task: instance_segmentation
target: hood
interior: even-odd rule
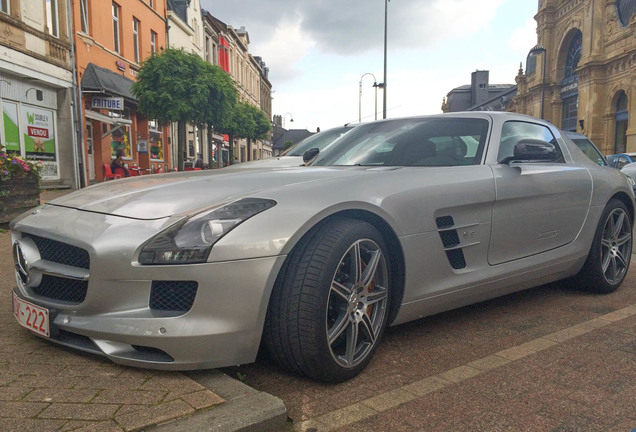
[[[277,156],[269,158],[235,164],[222,168],[225,170],[231,170],[253,168],[271,168],[294,167],[299,167],[304,165],[303,158],[302,156]]]
[[[334,168],[303,168],[259,169],[245,169],[192,171],[166,174],[148,175],[110,181],[86,188],[49,202],[49,205],[62,206],[87,211],[145,220],[158,219],[189,212],[212,205],[248,196],[267,198],[270,191],[293,185],[323,181],[335,178],[356,175],[361,170],[346,170]]]

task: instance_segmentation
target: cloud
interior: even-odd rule
[[[246,26],[252,42],[250,50],[253,54],[262,56],[269,65],[283,66],[288,70],[275,77],[281,81],[295,75],[291,72],[312,46],[324,53],[345,56],[356,56],[371,51],[377,53],[383,50],[384,17],[385,5],[381,0],[325,0],[321,1],[299,0],[278,0],[274,1],[252,0],[241,1],[239,8],[235,2],[212,0],[202,0],[202,7],[219,19],[234,27]],[[408,49],[426,49],[434,46],[441,40],[457,39],[486,29],[494,18],[498,8],[507,0],[393,0],[388,3],[388,44],[392,52]]]
[[[518,54],[523,58],[527,55],[529,50],[537,43],[536,22],[533,18],[528,18],[525,22],[523,27],[519,27],[513,31],[508,41],[508,46],[512,52]]]

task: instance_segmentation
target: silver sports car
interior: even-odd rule
[[[560,279],[595,292],[608,293],[620,286],[629,268],[635,205],[631,181],[617,170],[595,164],[556,127],[531,117],[502,113],[459,113],[380,121],[359,126],[317,156],[310,167],[183,172],[115,180],[73,193],[16,218],[11,225],[17,284],[13,294],[14,313],[20,325],[55,343],[106,356],[117,363],[160,369],[210,368],[253,362],[261,345],[287,370],[334,383],[354,377],[370,362],[386,327]]]

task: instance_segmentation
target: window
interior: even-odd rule
[[[9,0],[0,0],[0,12],[2,12],[8,14],[10,13],[9,4]]]
[[[130,138],[130,133],[131,129],[129,124],[127,124],[122,127],[112,132],[110,136],[111,144],[111,157],[114,158],[118,150],[122,151],[126,160],[132,157],[132,148]],[[109,116],[113,118],[120,118],[128,120],[130,119],[130,113],[127,107],[123,112],[110,111]]]
[[[164,160],[163,145],[163,136],[160,124],[159,124],[158,120],[149,120],[149,148],[152,161],[153,160]]]
[[[49,34],[56,37],[59,37],[58,18],[57,0],[46,0],[46,22],[48,29]]]
[[[139,20],[135,18],[133,18],[133,39],[134,59],[135,63],[139,63],[140,58],[139,51]]]
[[[537,124],[518,121],[509,121],[504,123],[502,128],[500,145],[497,159],[499,163],[506,163],[505,160],[513,157],[516,144],[523,139],[533,139],[545,141],[554,145],[559,153],[561,154],[558,144],[551,131],[545,126]],[[554,162],[564,162],[563,158],[561,157]]]
[[[154,0],[149,0],[149,6],[153,9],[155,8],[155,4]]]
[[[81,27],[81,31],[86,34],[89,34],[89,30],[88,7],[88,0],[80,0],[80,13]]]
[[[113,2],[112,4],[113,26],[113,37],[114,37],[113,41],[114,43],[113,48],[116,53],[120,54],[120,22],[119,24],[120,9],[119,5]]]
[[[156,47],[157,37],[157,33],[153,31],[151,31],[151,52],[152,54],[156,53]]]

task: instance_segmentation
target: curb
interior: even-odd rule
[[[256,390],[228,376],[217,370],[208,370],[184,373],[185,375],[202,385],[224,399],[225,403],[215,406],[209,410],[200,412],[190,417],[178,419],[146,430],[154,432],[181,432],[185,431],[194,432],[280,432],[292,430],[287,422],[287,409],[279,398]]]

